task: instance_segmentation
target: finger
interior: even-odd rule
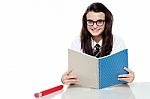
[[[131,69],[130,69],[126,67],[122,68],[130,73],[132,72]]]
[[[77,79],[77,76],[75,75],[69,75],[69,77],[68,75],[69,79]]]
[[[128,82],[128,83],[133,82],[134,78],[118,78],[118,80],[120,80]]]
[[[77,79],[77,76],[73,75],[68,75],[70,76],[64,76],[64,80],[75,79]]]
[[[119,78],[129,78],[134,76],[130,74],[121,74],[123,75],[118,75]]]
[[[76,79],[70,79],[72,80],[67,80],[66,79],[65,84],[70,85],[71,84],[75,84],[79,81]]]
[[[73,70],[67,70],[69,71],[65,72],[65,75],[69,75],[72,71]]]
[[[129,79],[131,78],[118,78],[118,80],[127,81],[131,80]]]
[[[78,82],[80,80],[76,79],[68,79],[70,80],[66,80],[66,82]]]

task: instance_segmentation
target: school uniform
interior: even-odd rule
[[[110,54],[113,54],[120,51],[125,49],[126,48],[123,40],[121,37],[114,35],[113,36],[113,46],[112,50]],[[78,36],[72,41],[71,45],[71,49],[81,52],[82,52],[81,45],[80,36]],[[93,47],[97,44],[93,39],[92,41],[92,48],[95,48]],[[99,41],[101,42],[97,43],[101,46],[102,46],[102,40]]]

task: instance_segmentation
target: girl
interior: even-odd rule
[[[125,49],[125,45],[122,39],[117,36],[113,35],[112,32],[113,16],[111,12],[106,8],[106,6],[101,3],[96,3],[98,2],[94,3],[89,6],[88,7],[83,16],[82,21],[82,27],[80,36],[75,39],[72,43],[71,47],[73,50],[80,51],[87,54],[98,57],[102,57],[107,55],[115,53],[124,49]],[[78,80],[77,76],[74,74],[73,74],[71,70],[64,73],[61,79],[62,83],[70,85],[71,84],[76,84],[76,83]],[[124,74],[118,75],[118,80],[122,80],[127,82],[129,83],[133,82],[134,78],[134,72],[127,68],[123,68],[130,73],[126,74]]]

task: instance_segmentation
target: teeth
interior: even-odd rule
[[[98,31],[100,29],[91,29],[94,31]]]
[[[92,30],[95,31],[99,31],[97,30]]]

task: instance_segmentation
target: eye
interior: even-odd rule
[[[93,21],[91,20],[87,20],[88,23],[93,23]]]
[[[106,20],[100,20],[102,19],[98,20],[97,21],[97,25],[103,25],[105,21]]]
[[[87,20],[87,24],[89,25],[93,25],[93,20]]]
[[[103,23],[104,20],[97,20],[97,24],[99,24]]]

